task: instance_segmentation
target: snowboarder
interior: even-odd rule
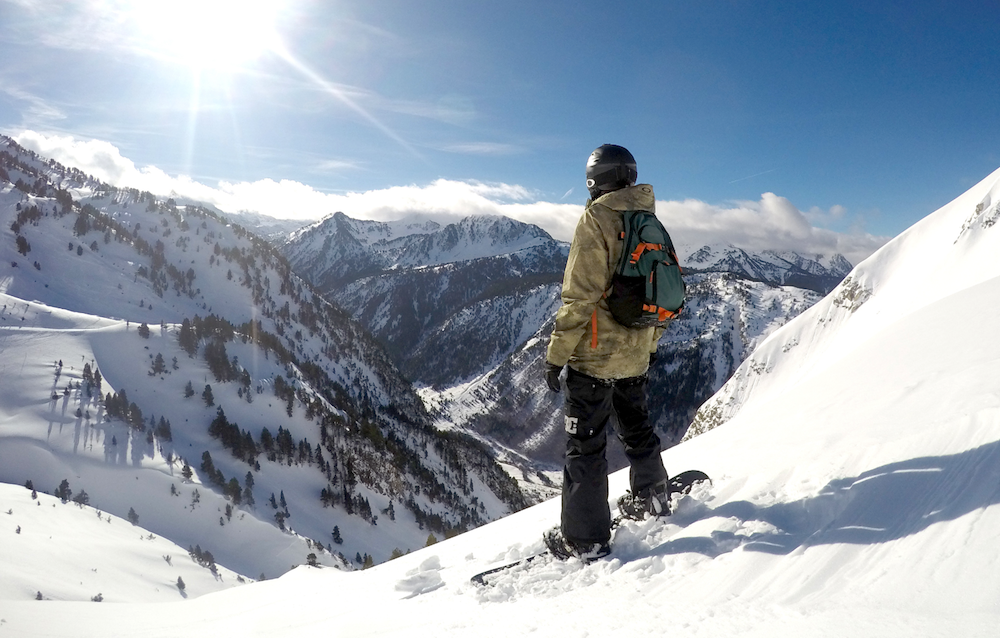
[[[565,384],[565,428],[568,438],[563,475],[561,525],[545,533],[545,543],[554,555],[564,559],[575,556],[589,561],[610,554],[611,515],[608,503],[608,466],[605,454],[607,436],[606,427],[613,416],[630,465],[631,492],[620,505],[632,515],[647,512],[655,516],[669,514],[670,493],[667,473],[661,459],[661,444],[648,418],[647,371],[654,358],[663,327],[628,328],[614,320],[604,297],[623,248],[623,211],[655,210],[653,186],[637,183],[636,163],[630,152],[619,145],[603,145],[592,152],[585,168],[590,198],[576,228],[563,279],[562,301],[547,350],[545,375],[548,388],[559,393]]]

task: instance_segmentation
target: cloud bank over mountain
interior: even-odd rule
[[[280,219],[314,221],[339,211],[355,218],[388,221],[416,215],[448,223],[473,214],[502,215],[540,226],[557,239],[569,241],[584,205],[540,201],[537,194],[519,185],[439,179],[425,185],[413,184],[363,192],[329,193],[296,181],[265,179],[249,182],[220,181],[212,187],[185,175],[171,175],[154,166],[139,167],[108,142],[24,130],[13,136],[22,146],[77,168],[116,186],[137,188],[161,196],[171,196],[202,201],[228,213],[252,211]],[[819,227],[813,224],[842,221],[848,213],[838,204],[825,211],[815,207],[803,212],[787,199],[773,193],[764,193],[759,200],[714,204],[694,199],[657,202],[657,211],[677,242],[692,246],[703,244],[734,244],[753,250],[793,250],[802,254],[842,254],[853,263],[859,263],[888,241],[887,237],[873,236],[858,228],[846,233]]]

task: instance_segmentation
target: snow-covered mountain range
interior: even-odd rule
[[[518,487],[480,444],[460,435],[435,430],[420,398],[365,329],[303,281],[268,242],[204,208],[158,200],[147,193],[110,187],[0,139],[0,421],[0,481],[21,486],[30,481],[40,493],[56,494],[66,480],[68,495],[122,520],[133,510],[143,528],[182,547],[207,551],[216,561],[248,577],[277,576],[315,553],[318,563],[349,568],[423,546],[432,534],[442,538],[517,510],[526,504]]]
[[[467,430],[494,444],[498,454],[525,469],[557,469],[562,460],[561,399],[538,384],[553,316],[559,305],[561,282],[569,247],[537,227],[501,217],[471,217],[447,226],[415,218],[389,223],[355,220],[339,213],[295,232],[282,248],[293,266],[370,330],[405,374],[423,388],[421,394],[434,411],[438,427]],[[678,442],[701,404],[722,385],[759,340],[815,302],[845,276],[851,267],[841,255],[804,257],[793,253],[750,253],[733,246],[693,248],[677,242],[690,293],[685,314],[671,327],[661,346],[661,359],[651,375],[652,415],[669,445]]]
[[[590,564],[539,559],[526,569],[509,571],[488,588],[471,585],[468,577],[488,567],[541,550],[541,532],[559,520],[557,498],[361,573],[301,567],[281,578],[157,607],[3,600],[0,630],[19,636],[216,636],[232,633],[267,636],[444,636],[579,635],[624,636],[671,634],[690,637],[832,637],[993,636],[1000,625],[1000,444],[1000,401],[996,371],[1000,365],[1000,229],[1000,170],[883,247],[819,302],[764,338],[698,418],[704,433],[664,452],[667,469],[701,468],[715,481],[678,502],[670,519],[627,523],[616,530],[610,558]],[[0,549],[19,541],[45,559],[46,542],[23,525],[42,507],[76,514],[74,505],[33,502],[23,487],[4,487],[0,502]],[[611,476],[612,499],[628,486],[627,470]]]
[[[825,295],[837,285],[850,271],[852,266],[842,254],[818,255],[811,258],[788,251],[764,251],[760,253],[751,253],[730,245],[723,248],[704,246],[694,249],[683,246],[678,247],[679,255],[683,255],[683,262],[688,272],[732,273],[746,279],[764,282],[774,285],[782,285],[811,290]]]

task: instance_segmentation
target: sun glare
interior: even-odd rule
[[[144,38],[153,53],[195,68],[234,72],[277,45],[276,23],[281,3],[270,0],[137,0],[133,4],[133,15]]]

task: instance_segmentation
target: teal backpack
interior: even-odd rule
[[[652,211],[624,211],[623,216],[624,223],[622,256],[612,277],[610,289],[606,294],[610,311],[616,320],[627,327],[640,328],[652,326],[665,326],[680,313],[684,305],[685,287],[674,247],[668,233]]]

